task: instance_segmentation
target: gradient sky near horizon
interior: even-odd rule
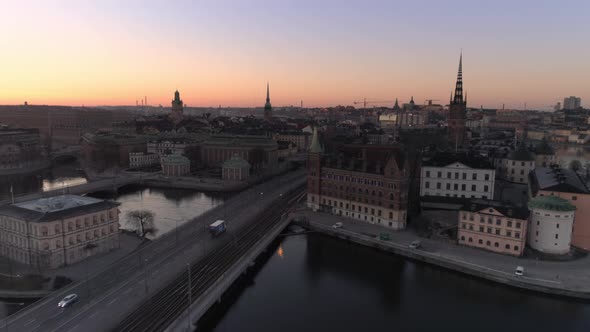
[[[317,106],[351,105],[353,101],[363,99],[407,102],[412,95],[418,104],[432,98],[446,104],[455,83],[459,54],[463,48],[464,87],[468,97],[468,106],[524,108],[546,109],[570,95],[581,96],[583,105],[590,106],[590,1],[513,0],[509,1],[431,0],[404,1],[308,0],[229,1],[151,0],[0,0],[0,29],[2,36],[0,83],[0,104],[16,104],[105,105],[133,105],[145,95],[150,105],[169,105],[176,88],[188,106],[263,106],[266,82],[270,81],[272,105],[277,106],[294,105]]]

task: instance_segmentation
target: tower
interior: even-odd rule
[[[174,100],[172,100],[171,105],[172,105],[171,116],[174,122],[180,122],[181,119],[182,121],[183,113],[183,102],[180,98],[178,89],[177,91],[176,89],[174,96]]]
[[[267,81],[267,90],[266,101],[264,107],[264,117],[266,120],[270,120],[272,117],[272,107],[270,102],[269,91],[269,84]]]
[[[454,96],[453,98],[452,93],[449,107],[448,130],[449,143],[456,149],[465,145],[465,133],[466,111],[466,98],[463,97],[462,67],[462,55],[461,53]]]
[[[321,182],[321,160],[322,150],[318,136],[317,128],[314,128],[313,132],[312,141],[308,152],[307,165],[307,206],[315,211],[319,210],[320,206],[321,192],[320,194]]]

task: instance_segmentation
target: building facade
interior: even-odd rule
[[[41,145],[40,135],[38,129],[22,129],[0,128],[0,174],[9,174],[24,173],[33,171],[48,167],[50,165],[45,147]]]
[[[409,166],[404,154],[394,149],[368,145],[364,146],[355,146],[335,156],[324,155],[315,131],[308,156],[307,169],[307,206],[315,211],[324,211],[341,216],[379,225],[397,230],[406,228],[409,173]]]
[[[225,180],[236,181],[240,181],[244,180],[249,177],[250,171],[250,164],[245,160],[239,157],[238,155],[234,155],[233,157],[227,160],[223,163],[222,170],[222,178]]]
[[[78,262],[96,254],[103,253],[118,248],[119,244],[119,216],[118,203],[88,197],[65,195],[19,203],[4,207],[0,209],[0,242],[2,255],[20,263],[33,266],[42,269],[51,269],[69,265]]]
[[[463,198],[473,198],[494,199],[495,170],[491,164],[484,159],[478,156],[465,154],[440,153],[427,160],[423,161],[421,170],[420,185],[420,197],[433,196]]]
[[[267,137],[263,136],[231,135],[215,135],[204,141],[201,146],[201,161],[205,167],[221,167],[224,162],[232,157],[236,154],[250,163],[252,170],[259,170],[276,167],[278,160],[278,147],[277,142]]]
[[[130,167],[130,153],[146,153],[147,138],[139,135],[119,133],[87,133],[83,135],[82,150],[86,166],[100,172],[109,169],[125,169]]]
[[[465,133],[466,125],[466,98],[463,97],[462,76],[462,56],[461,54],[459,65],[454,98],[451,99],[449,107],[448,130],[448,139],[451,146],[458,147],[464,146],[466,142],[466,131]]]
[[[563,107],[563,109],[568,110],[573,110],[577,109],[581,107],[581,98],[579,97],[572,96],[564,98]]]
[[[460,209],[458,226],[458,243],[462,245],[478,248],[498,253],[519,256],[523,254],[526,241],[527,228],[529,212],[526,208],[519,208],[502,202],[482,200],[472,200],[471,203],[465,205]]]
[[[506,158],[502,159],[498,171],[501,177],[508,181],[523,184],[528,184],[529,178],[529,173],[535,169],[535,156],[528,150],[524,144],[521,144],[516,150],[509,153]]]
[[[533,199],[529,202],[529,208],[531,212],[531,218],[528,236],[528,243],[530,247],[541,252],[551,254],[567,254],[570,250],[572,232],[575,216],[575,207],[566,200],[556,196],[540,196]]]
[[[178,89],[176,90],[174,94],[174,98],[171,103],[171,112],[170,116],[173,122],[176,123],[180,122],[183,118],[183,102],[180,98]]]
[[[149,167],[157,165],[160,163],[160,158],[158,154],[150,153],[137,152],[133,152],[129,154],[129,164],[130,168],[138,168]]]
[[[278,142],[279,141],[287,141],[293,143],[296,147],[298,151],[306,151],[310,145],[311,141],[311,134],[302,132],[300,133],[278,133],[273,136],[273,139]]]
[[[185,176],[190,175],[190,160],[184,156],[178,155],[166,155],[161,157],[161,163],[162,173],[166,176]]]
[[[563,169],[556,165],[552,165],[552,167],[544,168],[537,168],[530,174],[529,191],[529,196],[532,198],[536,197],[553,196],[559,197],[565,199],[576,208],[573,227],[571,245],[590,252],[590,192],[582,180],[575,172],[568,169]]]

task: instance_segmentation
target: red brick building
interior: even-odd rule
[[[315,130],[308,156],[307,169],[307,206],[315,211],[319,210],[395,229],[402,229],[406,228],[407,209],[410,168],[407,158],[397,145],[347,145],[341,146],[336,154],[330,155],[324,155]]]

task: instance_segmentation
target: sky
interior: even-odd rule
[[[581,96],[583,105],[590,106],[590,1],[518,0],[475,1],[465,0],[362,1],[302,0],[214,0],[210,1],[186,0],[0,0],[0,104],[15,104],[104,105],[133,105],[146,95],[150,105],[170,106],[174,91],[178,89],[185,104],[195,107],[254,107],[263,105],[268,81],[273,106],[299,105],[302,100],[305,107],[348,105],[360,100],[383,101],[372,105],[392,105],[392,101],[408,102],[412,95],[418,105],[430,99],[447,104],[455,83],[459,56],[462,49],[464,86],[470,107],[511,108],[546,109],[570,95]]]

